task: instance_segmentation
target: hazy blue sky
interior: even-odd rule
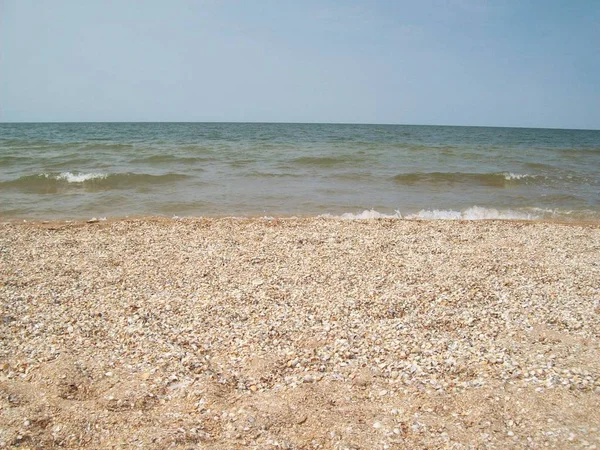
[[[190,0],[0,0],[0,121],[246,121],[441,124],[589,128],[600,129],[600,0],[502,0],[376,1],[248,0],[244,1]]]

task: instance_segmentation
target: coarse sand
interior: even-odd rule
[[[88,223],[1,223],[0,233],[0,448],[303,449],[600,448],[600,225],[502,221],[438,221],[306,219],[139,219]]]

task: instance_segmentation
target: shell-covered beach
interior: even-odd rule
[[[306,219],[147,219],[96,222],[7,222],[0,224],[0,448],[67,448],[340,449],[447,448],[600,448],[600,225],[505,221],[437,221]]]

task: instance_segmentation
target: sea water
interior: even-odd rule
[[[335,216],[347,218],[382,217],[468,219],[502,218],[600,221],[600,131],[542,129],[390,125],[228,123],[70,123],[8,124],[0,124],[0,218],[42,219],[139,216]]]

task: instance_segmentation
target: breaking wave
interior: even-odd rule
[[[45,173],[25,176],[12,180],[0,182],[1,188],[37,193],[53,193],[70,189],[83,189],[87,191],[98,191],[116,189],[131,189],[171,183],[190,178],[186,175],[170,173],[161,175],[133,173],[81,173],[63,172],[61,173]]]
[[[86,181],[101,179],[106,179],[109,175],[102,173],[80,173],[74,174],[70,172],[63,172],[53,177],[53,176],[47,174],[43,174],[43,177],[48,178],[53,178],[57,180],[63,180],[69,183],[82,183]]]
[[[501,210],[474,206],[462,211],[448,210],[422,210],[415,213],[402,214],[400,211],[396,211],[392,214],[387,214],[372,210],[368,210],[358,213],[346,213],[339,215],[324,214],[318,217],[353,220],[374,219],[401,219],[416,220],[420,219],[429,220],[481,220],[500,219],[523,220],[538,220],[544,218],[544,214],[511,210]]]
[[[520,174],[509,172],[483,173],[447,172],[414,172],[412,173],[404,173],[394,176],[393,179],[397,184],[407,185],[428,184],[465,184],[491,186],[504,186],[512,182],[523,182],[528,183],[547,179],[542,175]]]

